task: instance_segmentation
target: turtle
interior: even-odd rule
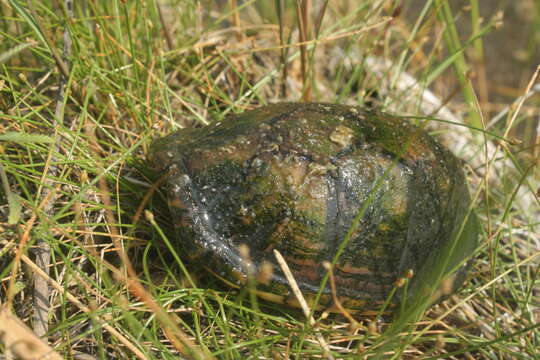
[[[423,296],[433,277],[451,279],[450,291],[458,290],[463,281],[469,256],[478,244],[478,221],[471,209],[471,200],[461,161],[424,130],[412,124],[410,120],[373,109],[326,103],[275,103],[233,115],[202,128],[186,128],[154,141],[149,150],[149,162],[159,174],[163,174],[171,219],[176,231],[180,253],[191,263],[199,264],[231,286],[240,287],[257,278],[255,290],[261,298],[297,307],[297,300],[291,293],[289,283],[275,259],[274,249],[281,253],[304,296],[322,307],[331,308],[336,295],[343,307],[357,311],[378,311],[394,292],[400,279],[410,278],[406,294],[392,296],[389,303],[397,303],[414,294]],[[333,295],[324,262],[331,263],[335,289]]]

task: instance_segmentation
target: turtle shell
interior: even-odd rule
[[[230,284],[242,285],[249,275],[271,266],[269,281],[256,285],[261,295],[274,301],[295,304],[289,286],[275,260],[273,250],[277,249],[284,257],[304,295],[316,295],[327,272],[321,263],[332,262],[337,292],[344,306],[354,309],[378,309],[396,286],[396,281],[412,271],[414,275],[408,288],[411,294],[436,273],[443,276],[452,271],[474,250],[478,236],[476,218],[469,211],[470,199],[463,172],[456,157],[425,132],[405,119],[356,107],[316,103],[278,103],[231,116],[204,128],[184,129],[156,141],[150,149],[150,162],[159,172],[167,175],[167,191],[172,220],[177,230],[180,248],[186,257],[200,262],[209,270]],[[330,305],[333,299],[327,284],[321,291],[320,304]],[[456,289],[463,280],[457,279],[451,286]]]

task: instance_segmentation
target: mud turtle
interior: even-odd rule
[[[184,129],[156,141],[150,149],[150,163],[167,177],[168,201],[183,253],[189,258],[197,260],[213,273],[230,284],[242,285],[250,271],[274,264],[269,283],[257,284],[258,295],[274,301],[295,304],[287,283],[275,262],[272,249],[282,252],[305,296],[316,294],[327,271],[320,265],[324,261],[333,262],[338,295],[345,306],[352,309],[377,309],[395,286],[396,281],[412,270],[414,274],[408,290],[410,295],[437,272],[444,275],[455,269],[475,248],[477,239],[476,217],[469,215],[470,198],[459,161],[424,131],[410,124],[408,120],[356,107],[316,103],[278,103],[235,115],[204,128]],[[330,305],[332,301],[328,285],[322,292],[320,304]],[[238,249],[242,243],[249,247],[249,259]],[[461,285],[461,276],[451,284],[453,289]]]

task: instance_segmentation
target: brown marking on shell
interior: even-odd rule
[[[372,274],[372,271],[370,270],[366,267],[355,267],[348,264],[342,265],[336,264],[336,269],[342,272],[350,274],[357,274],[365,275]]]
[[[169,198],[168,201],[168,206],[171,208],[185,208],[185,206],[181,200],[177,198]]]
[[[380,284],[366,281],[362,282],[355,278],[339,277],[336,276],[336,286],[339,290],[339,288],[350,288],[348,289],[357,288],[366,294],[371,294],[375,298],[381,295],[386,293],[393,287],[393,283],[387,284]],[[377,274],[378,276],[382,278],[382,274]]]
[[[279,175],[279,180],[291,187],[298,188],[302,186],[305,182],[305,179],[308,172],[308,162],[298,157],[288,157],[289,161],[283,161],[284,159],[280,157],[274,157],[271,163],[272,171],[274,174]]]
[[[313,241],[315,239],[311,239],[299,234],[293,234],[292,237],[291,242],[296,248],[296,253],[300,256],[308,256],[319,253],[324,250],[326,246],[323,242]]]
[[[409,137],[407,140],[409,144],[414,143],[414,146],[407,146],[405,150],[405,155],[402,157],[410,161],[415,162],[428,159],[435,160],[432,155],[432,151],[429,146],[422,138],[422,133],[418,129],[414,129],[417,130],[409,132]],[[403,144],[404,146],[408,144]]]
[[[284,239],[287,232],[287,224],[288,224],[290,220],[291,219],[287,217],[277,224],[276,225],[275,230],[270,234],[268,243],[267,247],[262,251],[266,253],[271,253],[272,250]]]
[[[241,215],[240,220],[243,224],[244,225],[251,225],[253,222],[253,217],[247,216],[242,216]]]
[[[339,145],[343,148],[349,147],[352,143],[355,136],[354,131],[350,128],[342,125],[338,125],[330,135],[330,140]]]
[[[309,171],[308,175],[311,176],[321,176],[325,175],[330,171],[334,171],[337,169],[336,165],[335,165],[331,163],[320,164],[315,162],[313,162],[308,165]]]
[[[294,273],[304,278],[315,279],[319,277],[318,273],[313,269],[316,269],[321,265],[312,258],[290,257],[285,257],[287,263],[292,264],[291,267],[295,268]],[[298,266],[302,268],[298,271]],[[292,266],[297,264],[297,267]]]
[[[300,280],[300,279],[304,280],[305,279],[313,281],[317,281],[321,278],[316,270],[319,264],[313,260],[309,259],[294,258],[288,257],[290,258],[286,258],[287,263],[291,266],[295,279]]]

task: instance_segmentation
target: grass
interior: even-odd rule
[[[489,103],[490,76],[482,75],[489,60],[483,50],[487,36],[501,26],[500,17],[484,18],[478,1],[471,0],[468,9],[451,7],[444,1],[427,1],[414,12],[402,1],[302,1],[298,3],[286,1],[107,1],[75,2],[72,14],[65,2],[0,0],[0,226],[0,300],[4,310],[19,317],[65,359],[87,354],[96,358],[218,358],[453,358],[460,359],[537,358],[540,338],[540,266],[539,205],[538,140],[519,143],[520,129],[535,129],[539,123],[533,116],[539,100],[532,82],[526,102],[519,99],[528,89],[519,89],[508,102],[507,116],[497,116],[497,104]],[[213,119],[278,100],[306,100],[375,105],[387,111],[416,116],[426,126],[465,160],[477,214],[482,223],[482,235],[466,285],[456,294],[413,319],[405,317],[392,323],[385,317],[358,316],[354,327],[342,316],[315,313],[315,327],[298,311],[258,300],[244,290],[229,290],[199,269],[184,263],[175,245],[162,195],[144,158],[153,139],[180,128],[205,125]],[[18,353],[2,336],[5,327],[0,326],[1,351]],[[534,55],[538,39],[527,39],[528,59]],[[441,101],[431,104],[422,90],[430,88]],[[460,33],[456,21],[471,28],[471,33]],[[331,351],[325,354],[317,338],[322,337]],[[49,301],[35,303],[36,294],[45,294]],[[534,14],[531,27],[538,27],[540,15]],[[35,254],[38,246],[51,256]]]

